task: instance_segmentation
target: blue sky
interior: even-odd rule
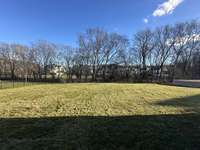
[[[137,31],[148,27],[153,28],[166,24],[173,24],[177,22],[181,22],[187,20],[196,19],[200,19],[200,0],[0,0],[0,41],[9,42],[13,42],[27,44],[35,40],[44,39],[58,43],[63,43],[74,46],[76,45],[77,35],[90,27],[101,27],[109,31],[115,31],[127,36],[130,37]],[[166,12],[162,10],[166,8]],[[146,24],[144,21],[145,18]]]

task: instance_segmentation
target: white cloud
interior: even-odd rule
[[[146,18],[143,19],[144,23],[148,23],[150,21]]]
[[[175,8],[185,0],[169,0],[159,5],[157,9],[153,12],[153,15],[154,17],[167,15],[168,14],[172,14]]]

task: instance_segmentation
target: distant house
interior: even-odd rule
[[[60,65],[53,65],[50,67],[50,71],[49,71],[52,76],[56,78],[58,78],[64,75],[65,71],[66,72],[64,67]]]

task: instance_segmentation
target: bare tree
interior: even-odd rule
[[[198,69],[200,65],[199,57],[200,45],[200,23],[197,21],[191,21],[189,22],[179,23],[173,26],[168,25],[157,28],[154,30],[147,29],[136,33],[133,39],[133,47],[129,47],[129,40],[125,37],[117,33],[111,33],[99,28],[90,28],[84,33],[78,36],[78,47],[74,48],[64,45],[56,45],[53,43],[47,41],[41,40],[34,42],[31,46],[27,46],[19,44],[0,43],[0,79],[4,75],[7,79],[9,74],[11,79],[15,79],[19,78],[27,80],[29,77],[35,79],[47,79],[49,74],[54,79],[60,79],[62,78],[60,70],[58,68],[64,67],[68,81],[73,81],[73,76],[77,76],[77,81],[82,81],[82,79],[89,82],[89,79],[96,81],[100,79],[106,81],[124,80],[131,81],[128,79],[140,79],[140,81],[151,81],[155,75],[160,82],[164,75],[164,68],[167,68],[173,80],[176,77],[195,78],[199,76]],[[157,69],[157,75],[155,72]]]
[[[140,78],[144,79],[146,75],[147,67],[147,63],[150,64],[152,51],[154,49],[155,45],[154,39],[154,35],[151,30],[147,29],[145,30],[144,30],[135,34],[133,42],[134,46],[133,48],[135,52],[134,52],[136,56],[135,58],[137,58],[140,65],[140,70],[141,68],[142,77]]]
[[[172,70],[172,80],[174,80],[176,72],[175,73],[177,65],[181,55],[183,52],[183,51],[186,47],[185,43],[186,31],[185,33],[186,28],[186,24],[184,23],[179,23],[178,25],[177,23],[173,29],[173,36],[170,40],[169,38],[169,42],[174,43],[173,47],[172,48],[172,56],[171,63],[173,67]]]
[[[1,54],[4,60],[7,64],[9,64],[10,71],[11,77],[11,79],[15,79],[16,63],[16,46],[15,44],[11,45],[4,43],[1,45]]]
[[[171,61],[173,65],[172,76],[172,77],[174,80],[177,68],[178,63],[183,65],[179,66],[179,71],[181,67],[181,70],[182,76],[186,76],[187,70],[191,63],[192,54],[199,48],[200,34],[200,27],[198,22],[194,21],[190,22],[188,22],[176,24],[173,30],[173,37],[172,39],[174,42],[172,57],[172,61]]]
[[[89,47],[89,46],[85,40],[85,37],[82,35],[81,34],[78,38],[79,47],[78,52],[77,52],[78,57],[75,57],[78,58],[79,56],[80,61],[81,60],[83,67],[83,73],[85,76],[85,81],[88,81],[88,76],[91,75],[91,70],[92,58],[91,60],[92,56],[91,57],[92,53],[92,52],[90,48]]]
[[[103,51],[103,79],[106,80],[106,78],[105,74],[108,69],[108,65],[113,64],[121,64],[125,62],[125,55],[128,45],[128,40],[127,38],[116,33],[112,33],[108,35],[108,39],[104,50]]]
[[[42,78],[42,72],[44,72],[44,76],[46,80],[47,77],[48,67],[52,64],[56,55],[56,45],[47,41],[40,40],[40,41],[35,42],[33,45],[33,49],[32,49],[34,52],[35,60],[38,66],[38,69],[39,77]],[[42,65],[42,69],[41,67]]]
[[[63,57],[63,64],[67,75],[68,81],[72,81],[73,72],[74,58],[75,53],[75,49],[71,47],[66,45],[62,45],[60,48],[62,52],[61,53]]]
[[[85,50],[90,52],[90,63],[92,67],[92,78],[95,82],[97,78],[97,75],[104,60],[104,51],[106,47],[106,45],[108,38],[108,34],[103,30],[99,28],[95,28],[91,29],[88,29],[85,34],[81,35],[82,36],[81,43],[84,47]]]
[[[191,21],[193,22],[187,22],[186,25],[186,37],[184,38],[186,47],[183,51],[181,59],[183,63],[183,76],[185,77],[189,75],[188,72],[188,70],[191,66],[192,60],[191,62],[192,56],[197,48],[198,48],[199,44],[200,32],[198,31],[200,31],[198,27],[199,27],[197,22],[195,21]]]
[[[18,44],[12,46],[15,47],[16,56],[18,57],[16,57],[17,61],[16,59],[17,68],[21,76],[20,77],[24,79],[26,81],[27,81],[28,75],[28,68],[30,67],[28,62],[29,60],[28,56],[29,50],[30,49],[26,46]],[[19,77],[19,74],[18,75]]]
[[[171,54],[172,47],[174,46],[174,42],[173,39],[171,42],[173,32],[172,28],[169,26],[167,25],[156,29],[155,34],[155,41],[156,43],[154,52],[155,54],[154,59],[155,57],[155,65],[158,67],[157,72],[158,76],[158,80],[161,80],[163,72],[163,68],[165,64],[168,61]]]

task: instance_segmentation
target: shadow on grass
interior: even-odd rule
[[[181,107],[182,107],[187,111],[189,112],[200,113],[200,94],[198,95],[190,96],[186,97],[176,98],[168,100],[166,100],[155,103],[155,105],[166,106]]]
[[[169,149],[182,150],[187,149],[191,149],[195,150],[200,148],[200,115],[194,114],[187,114],[183,115],[163,115],[141,116],[126,116],[104,117],[99,116],[94,117],[90,116],[69,117],[25,118],[18,118],[14,119],[10,118],[6,119],[0,118],[0,149],[30,150],[34,149],[40,150],[53,149],[57,150],[61,149],[72,150],[118,150],[147,149],[163,149],[161,150]]]

